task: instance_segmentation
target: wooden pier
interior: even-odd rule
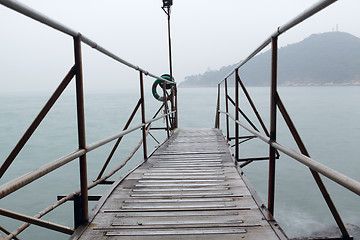
[[[89,225],[78,229],[71,239],[212,239],[287,239],[275,221],[269,214],[243,176],[240,169],[236,167],[228,145],[221,132],[217,129],[177,129],[168,141],[163,144],[147,161],[126,177],[114,184],[112,190],[100,200],[94,215]]]

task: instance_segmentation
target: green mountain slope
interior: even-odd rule
[[[350,34],[342,32],[327,32],[329,33],[314,34],[300,42],[283,47],[279,49],[278,60],[278,81],[279,85],[287,86],[320,85],[360,85],[360,39]],[[246,64],[240,70],[240,76],[246,85],[251,86],[268,86],[270,81],[270,51],[258,55]],[[180,84],[180,87],[213,87],[238,64],[223,67],[218,70],[212,71],[208,71],[203,74],[188,76],[184,79],[186,80]]]

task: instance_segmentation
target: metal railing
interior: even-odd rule
[[[170,83],[175,87],[175,83],[167,80],[151,73],[122,59],[113,53],[107,50],[78,32],[73,30],[50,18],[14,0],[0,0],[1,4],[28,17],[38,21],[70,36],[74,38],[74,52],[75,54],[74,65],[69,71],[25,133],[2,164],[0,168],[0,179],[2,177],[21,151],[47,114],[75,76],[76,87],[77,125],[78,137],[78,150],[68,154],[28,173],[22,176],[8,182],[0,186],[0,199],[1,199],[18,190],[36,180],[78,158],[80,161],[80,185],[81,189],[61,198],[53,204],[32,217],[11,211],[6,209],[0,208],[0,215],[26,222],[12,233],[0,225],[0,230],[8,235],[5,239],[17,239],[17,236],[31,224],[40,226],[67,234],[72,234],[75,229],[68,227],[42,220],[40,218],[64,203],[70,200],[74,200],[75,228],[89,221],[88,208],[88,190],[104,182],[122,168],[142,145],[144,162],[148,158],[146,137],[149,133],[151,124],[161,119],[166,119],[166,127],[162,128],[166,130],[168,138],[172,130],[177,127],[176,87],[171,88],[172,94],[168,94],[166,87],[167,84],[163,84],[164,100],[161,106],[151,119],[145,120],[144,76],[144,75]],[[139,72],[140,98],[122,131],[109,137],[90,144],[86,144],[84,99],[81,46],[83,42],[86,44],[118,62],[131,68]],[[139,143],[121,165],[117,167],[104,176],[103,175],[112,157],[124,136],[139,129],[142,131],[142,138]],[[117,140],[98,176],[95,182],[88,185],[87,174],[87,165],[86,154],[115,140]],[[130,128],[129,127],[140,107],[141,111],[141,124]],[[168,100],[170,100],[171,110],[168,110]],[[165,109],[163,114],[158,116],[162,109]]]
[[[317,3],[287,23],[280,27],[231,72],[218,84],[218,92],[215,125],[216,128],[220,128],[220,114],[224,114],[226,119],[226,135],[228,140],[235,139],[234,148],[234,153],[236,161],[245,161],[239,167],[243,167],[252,162],[258,160],[269,160],[268,200],[268,210],[272,215],[274,214],[275,186],[275,161],[279,157],[278,150],[303,164],[309,168],[342,234],[343,239],[352,239],[349,234],[320,176],[320,174],[328,178],[360,196],[360,182],[346,176],[317,162],[311,158],[286,109],[281,99],[277,90],[277,68],[278,38],[281,34],[334,3],[337,0],[322,0]],[[270,107],[270,131],[267,130],[255,106],[242,81],[239,74],[239,69],[255,56],[271,43],[271,64]],[[269,156],[257,158],[239,159],[239,144],[254,138],[257,137],[269,145]],[[300,153],[285,146],[278,143],[276,139],[277,131],[276,127],[277,109],[279,109],[300,151]],[[259,131],[240,108],[239,103],[239,84],[259,122],[262,127],[264,134]],[[228,79],[234,75],[235,82],[235,100],[232,100],[228,93]],[[225,110],[220,110],[221,88],[224,84],[225,92]],[[239,126],[250,132],[253,136],[239,137]],[[230,137],[229,122],[230,117],[234,122],[235,137]],[[235,108],[235,117],[229,113],[229,100]],[[247,125],[239,121],[239,114],[241,114],[247,122]],[[246,138],[241,142],[238,141],[243,138]]]

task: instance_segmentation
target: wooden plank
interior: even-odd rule
[[[138,231],[126,231],[108,232],[107,231],[106,236],[151,236],[155,235],[159,236],[170,235],[199,235],[218,234],[234,234],[232,233],[240,234],[238,233],[245,234],[246,230],[241,228],[221,229],[198,229],[200,228],[195,229],[191,228],[192,229],[180,229],[162,230]]]

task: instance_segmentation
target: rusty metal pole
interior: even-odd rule
[[[271,69],[271,88],[270,111],[270,141],[276,141],[276,121],[277,99],[277,58],[278,46],[277,42],[278,38],[276,37],[272,37],[272,46]],[[274,206],[275,184],[275,169],[276,153],[276,149],[270,146],[269,155],[269,172],[268,195],[268,209],[271,214],[274,215]]]
[[[236,162],[239,158],[239,126],[237,122],[239,119],[239,83],[238,85],[239,80],[238,69],[236,69],[235,72],[235,120],[236,118],[235,125],[235,156]]]
[[[168,112],[167,97],[166,87],[166,83],[164,80],[163,84],[163,88],[164,100],[164,106],[165,114],[169,113]],[[169,118],[168,114],[165,118],[166,124],[167,136],[169,139],[170,134],[169,133]]]
[[[99,174],[96,180],[99,180],[102,176],[104,173],[104,172],[113,156],[121,141],[123,137],[120,137],[115,144],[106,161],[103,166],[103,167],[99,173]],[[123,129],[123,131],[127,130],[131,123],[141,104],[141,100],[140,98],[135,107]]]
[[[220,84],[218,84],[217,102],[216,111],[215,127],[216,128],[218,128],[219,130],[220,126],[220,111],[219,113],[220,107]]]
[[[228,103],[228,94],[227,83],[227,79],[225,79],[225,105],[227,114],[229,112]],[[226,115],[226,130],[227,136],[227,140],[228,142],[230,138],[229,131],[229,117],[230,116]]]
[[[175,124],[175,128],[178,128],[178,98],[177,91],[177,87],[176,84],[173,91],[174,91],[175,104],[175,108],[173,110],[177,111],[175,113],[175,118],[174,122]]]
[[[171,7],[172,3],[166,6],[164,1],[164,5],[162,8],[165,13],[167,16],[168,38],[169,56],[170,80],[174,79],[173,78],[172,63],[172,58],[171,39],[171,30],[170,25]],[[166,83],[165,81],[163,86],[164,98],[164,104],[166,115],[168,111],[167,101],[166,90]],[[172,125],[170,121],[171,127],[171,129],[177,127],[177,120],[178,114],[176,110],[175,117],[174,116],[172,120],[173,120]],[[171,104],[171,109],[174,110],[174,99],[175,93],[173,93],[170,100]],[[167,134],[168,138],[170,136],[169,131],[169,125],[168,120],[169,122],[169,116],[166,117],[167,130]],[[176,105],[177,103],[177,98],[176,100]],[[177,109],[177,104],[176,107]]]
[[[240,78],[240,82],[239,82],[244,94],[246,97],[258,120],[263,129],[265,134],[268,136],[270,136],[270,135],[257,109],[248,92],[242,80]]]
[[[76,71],[76,90],[77,108],[78,130],[78,137],[79,149],[86,149],[85,124],[84,104],[83,87],[82,63],[81,52],[81,44],[80,35],[74,38],[75,63]],[[86,154],[80,156],[80,174],[81,196],[81,210],[80,208],[82,218],[80,223],[86,223],[88,220],[88,196],[87,177]]]
[[[143,145],[143,153],[144,159],[146,162],[147,158],[147,148],[146,135],[146,130],[145,121],[146,123],[145,116],[145,102],[144,93],[143,76],[143,72],[140,71],[140,85],[141,103],[141,107],[142,119],[142,123],[145,125],[142,127]]]
[[[168,36],[169,52],[169,60],[170,76],[170,80],[174,79],[173,78],[172,63],[172,54],[171,37],[171,32],[170,23],[171,9],[169,6],[167,14],[168,18],[167,17],[168,23]]]
[[[10,166],[16,157],[20,152],[30,138],[47,114],[66,88],[74,76],[75,74],[75,67],[72,67],[71,69],[50,98],[29,127],[9,155],[3,163],[0,168],[0,179],[1,179],[3,175]]]
[[[171,35],[171,27],[170,21],[171,11],[171,7],[168,7],[167,15],[168,31],[168,36],[169,54],[169,62],[170,76],[170,80],[174,79],[173,78],[173,73],[172,58],[172,54]],[[175,86],[175,89],[171,90],[174,92],[171,95],[171,100],[170,98],[172,112],[173,111],[176,109],[175,105],[177,103],[175,96],[177,90]],[[172,114],[172,124],[171,128],[173,129],[177,127],[177,112],[174,113],[176,114]],[[176,103],[175,102],[176,100]]]

